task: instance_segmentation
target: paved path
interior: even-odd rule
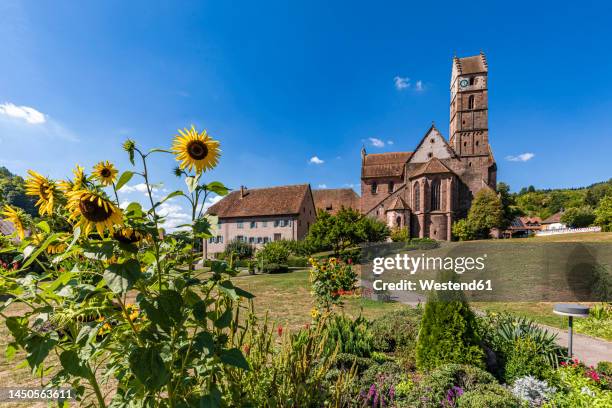
[[[580,334],[573,333],[573,355],[588,366],[591,365],[596,366],[599,361],[612,361],[612,342]],[[422,296],[412,292],[400,291],[394,291],[391,299],[408,305],[415,306],[419,303],[425,303],[425,299]],[[557,344],[568,347],[568,331],[540,324],[539,326],[551,332],[557,334]],[[362,287],[371,289],[371,282],[362,279],[361,283]],[[477,313],[483,313],[478,310]]]

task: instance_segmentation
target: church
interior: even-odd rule
[[[449,140],[434,125],[430,127],[412,152],[396,152],[369,154],[362,148],[360,209],[363,214],[382,220],[391,228],[407,228],[412,238],[430,238],[438,240],[450,240],[453,221],[466,217],[476,192],[484,188],[496,189],[496,165],[489,142],[488,127],[488,67],[485,55],[481,51],[479,55],[453,59],[450,86],[450,113]]]

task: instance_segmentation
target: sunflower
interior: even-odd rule
[[[197,173],[214,168],[217,164],[220,153],[219,145],[219,141],[214,140],[209,136],[205,130],[198,134],[193,124],[191,129],[178,129],[179,135],[175,136],[174,142],[172,149],[179,164],[180,169],[186,169],[190,171],[195,169]]]
[[[114,183],[118,172],[114,165],[108,161],[101,161],[94,166],[93,176],[103,185],[106,186],[110,185]]]
[[[129,227],[122,227],[114,232],[113,237],[116,240],[122,243],[127,244],[136,243],[147,239],[147,234]]]
[[[26,194],[28,195],[35,196],[39,198],[35,205],[39,207],[39,213],[41,216],[47,214],[51,215],[59,192],[55,182],[47,178],[32,170],[28,170],[28,177],[26,180]]]
[[[14,228],[18,235],[22,241],[25,237],[26,231],[26,227],[28,220],[26,213],[22,210],[5,204],[4,209],[1,213],[6,219],[12,223]]]
[[[123,221],[121,211],[115,204],[100,193],[89,189],[82,189],[67,193],[68,199],[67,209],[70,211],[70,219],[74,221],[78,220],[77,226],[80,226],[87,236],[94,226],[99,235],[103,237],[105,228],[112,232],[116,225],[121,225]]]
[[[73,170],[74,177],[74,181],[72,180],[63,180],[59,182],[60,189],[66,193],[70,191],[77,190],[81,189],[86,187],[87,177],[84,172],[84,167],[77,165]]]

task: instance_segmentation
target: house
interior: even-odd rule
[[[542,221],[540,217],[515,217],[512,221],[509,227],[503,232],[503,236],[510,238],[520,236],[529,236],[542,229]]]
[[[342,208],[350,208],[359,211],[360,207],[360,198],[354,190],[350,188],[344,188],[342,189],[321,189],[313,190],[313,194],[314,202],[317,212],[321,210],[334,215]]]
[[[563,214],[563,210],[554,214],[542,221],[542,230],[546,231],[549,230],[555,230],[564,229],[568,228],[566,224],[560,221]]]
[[[360,205],[362,213],[387,223],[389,227],[407,228],[411,237],[426,237],[438,240],[451,240],[451,226],[456,220],[466,217],[475,194],[482,189],[495,189],[497,168],[489,142],[488,123],[488,65],[485,54],[453,59],[450,84],[450,120],[449,129],[450,139],[446,139],[433,123],[412,152],[394,152],[370,154],[363,148],[361,154],[361,192]]]
[[[226,244],[236,239],[249,243],[258,248],[271,241],[284,240],[300,240],[305,238],[316,217],[316,211],[312,192],[309,184],[303,184],[251,189],[241,186],[240,190],[233,191],[208,209],[207,214],[218,216],[218,227],[215,236],[204,241],[204,257],[209,258],[218,253],[224,252]]]

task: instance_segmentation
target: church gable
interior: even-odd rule
[[[409,161],[409,163],[425,163],[433,158],[444,159],[448,159],[454,157],[454,153],[444,138],[434,125],[432,125],[419,144]]]

